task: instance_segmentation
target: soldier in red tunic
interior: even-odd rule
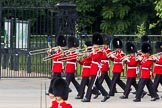
[[[93,52],[90,57],[91,57],[92,61],[90,69],[90,77],[91,79],[88,85],[88,87],[87,92],[85,98],[81,101],[84,102],[90,102],[91,97],[92,93],[92,89],[94,86],[95,84],[96,86],[101,92],[104,97],[103,101],[102,99],[101,102],[105,102],[109,97],[108,93],[105,90],[102,86],[103,85],[99,84],[98,79],[98,75],[100,72],[100,67],[101,69],[100,63],[100,59],[102,55],[102,53],[99,49],[99,45],[102,45],[103,44],[103,40],[100,34],[99,33],[95,33],[93,36],[92,40],[93,42]]]
[[[72,82],[76,89],[79,94],[80,89],[80,85],[79,84],[76,80],[75,77],[75,73],[77,68],[76,64],[77,58],[76,47],[80,46],[79,45],[79,41],[77,40],[78,39],[72,36],[68,37],[68,43],[69,53],[66,57],[66,68],[65,66],[66,79],[69,86],[71,81]]]
[[[52,99],[52,106],[51,104],[50,108],[72,108],[72,105],[71,104],[67,102],[68,98],[68,94],[69,94],[68,90],[69,88],[67,83],[64,79],[60,78],[58,78],[54,81],[53,86],[53,93],[55,97]]]
[[[126,76],[127,78],[126,87],[124,91],[123,96],[119,97],[122,99],[127,99],[129,94],[131,90],[131,86],[132,84],[137,92],[137,90],[138,86],[136,82],[137,71],[137,67],[139,63],[136,57],[137,57],[136,54],[137,51],[135,45],[133,43],[129,42],[126,44],[126,48],[128,55],[124,57],[123,58],[123,62],[124,60],[127,65],[127,69]],[[142,97],[144,97],[146,94],[147,93],[143,91],[143,93]]]
[[[83,60],[78,60],[80,59],[77,60],[80,65],[83,65],[82,69],[82,73],[81,74],[82,78],[80,86],[80,92],[79,93],[75,99],[83,99],[84,94],[85,90],[85,86],[87,85],[88,86],[90,74],[90,67],[92,59],[91,60],[90,55],[92,51],[92,45],[91,41],[86,41],[85,43],[86,49],[83,56]],[[96,90],[96,86],[93,90],[93,92],[94,94],[99,94],[97,88]],[[95,95],[97,96],[99,95]]]
[[[108,72],[110,68],[109,60],[110,58],[106,55],[110,54],[111,50],[108,46],[109,42],[108,36],[104,34],[103,37],[103,47],[102,51],[101,64],[102,68],[101,69],[101,75],[99,79],[99,83],[102,84],[104,80],[105,80],[107,84],[109,89],[110,89],[111,85],[111,80],[109,76],[108,77]]]
[[[158,91],[158,88],[159,82],[162,86],[162,42],[156,42],[156,46],[155,46],[157,54],[156,55],[154,58],[155,62],[154,67],[154,71],[153,71],[156,75],[154,81],[154,86],[156,91]]]
[[[55,46],[57,46],[55,50],[55,52],[52,56],[49,52],[48,55],[53,59],[52,74],[52,79],[50,83],[49,91],[47,92],[49,92],[49,96],[52,96],[52,93],[51,95],[52,91],[52,85],[55,79],[59,77],[61,77],[61,73],[63,72],[63,62],[58,60],[61,58],[62,58],[63,54],[64,55],[61,47],[67,46],[66,45],[66,40],[64,36],[60,35],[59,37],[58,35],[57,41],[57,45]]]
[[[114,93],[116,86],[116,82],[124,91],[126,86],[125,84],[120,78],[120,76],[123,71],[123,65],[122,58],[123,58],[125,54],[124,53],[121,49],[123,46],[122,41],[118,38],[114,38],[113,41],[113,46],[115,49],[115,55],[114,53],[110,54],[111,60],[113,60],[114,63],[112,71],[113,73],[112,82],[109,95],[112,96],[114,96],[115,92]]]
[[[145,85],[146,85],[148,89],[152,99],[151,100],[151,101],[155,101],[159,99],[159,97],[155,90],[153,83],[150,77],[152,73],[151,71],[152,63],[153,65],[153,60],[150,56],[150,55],[152,51],[151,47],[149,43],[143,43],[142,48],[142,52],[144,56],[140,58],[137,58],[141,61],[140,64],[140,70],[141,74],[140,79],[138,83],[138,88],[136,92],[136,99],[132,100],[135,102],[140,102],[141,100],[142,90],[143,90]]]

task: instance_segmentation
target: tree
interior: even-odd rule
[[[154,7],[154,3],[153,0],[113,0],[108,2],[103,6],[102,13],[103,19],[100,27],[103,32],[106,32],[112,34],[131,34],[135,33],[137,29],[137,25],[142,25],[140,24],[145,23],[146,28],[146,32],[149,33],[149,29],[148,27],[150,23],[151,22],[155,20],[156,20],[155,15]]]
[[[156,4],[155,9],[157,12],[157,14],[155,14],[161,18],[162,18],[162,0],[156,0],[155,3]]]

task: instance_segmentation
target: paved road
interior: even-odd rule
[[[1,79],[0,82],[0,108],[49,108],[50,104],[50,99],[44,95],[45,93],[45,82],[47,85],[46,89],[47,87],[48,89],[49,81],[51,80],[47,79]],[[117,85],[117,89],[119,93],[116,94],[115,97],[110,98],[108,101],[104,102],[105,103],[100,102],[103,97],[101,96],[100,95],[98,99],[94,100],[93,98],[90,103],[83,103],[79,100],[76,100],[74,99],[77,94],[77,93],[73,85],[71,83],[70,87],[72,88],[73,92],[69,94],[69,101],[73,106],[73,108],[161,108],[162,106],[162,99],[159,100],[155,102],[151,102],[149,96],[145,96],[144,100],[143,98],[142,101],[143,102],[135,103],[133,102],[134,96],[133,94],[130,94],[129,99],[123,100],[122,100],[118,98],[122,95],[122,91]],[[157,93],[161,96],[162,96],[162,88],[160,84],[159,91],[161,92]],[[108,90],[106,85],[104,83],[104,87]],[[42,91],[41,88],[41,86],[42,87]]]

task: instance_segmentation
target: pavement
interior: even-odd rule
[[[36,78],[38,79],[29,78],[23,79],[25,78],[18,79],[15,78],[11,79],[0,79],[0,108],[49,108],[51,101],[48,96],[44,96],[46,91],[47,93],[50,80],[51,79],[42,79]],[[125,99],[123,100],[118,97],[122,96],[122,92],[123,92],[120,87],[117,86],[117,89],[118,93],[116,93],[114,97],[112,97],[108,100],[105,102],[99,102],[101,101],[103,97],[101,95],[96,99],[92,99],[91,102],[87,103],[80,102],[82,101],[80,100],[76,100],[75,97],[77,94],[76,90],[72,84],[70,84],[70,89],[71,87],[72,91],[69,95],[69,97],[68,101],[72,104],[73,108],[161,108],[162,106],[162,99],[159,100],[154,102],[150,101],[151,98],[149,96],[145,96],[142,100],[141,102],[136,103],[132,101],[134,98],[134,96],[131,92],[128,99]],[[159,86],[158,91],[159,96],[162,96],[162,87],[160,84]],[[105,81],[103,84],[105,89],[108,91],[109,90],[105,83]],[[148,91],[146,87],[145,86],[145,90]],[[135,89],[131,90],[134,91],[134,90]]]

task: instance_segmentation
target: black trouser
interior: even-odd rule
[[[108,77],[108,72],[103,72],[99,78],[99,83],[102,84],[104,80],[105,80],[109,89],[110,89],[111,85],[111,80],[109,76]]]
[[[80,91],[78,95],[82,98],[83,98],[85,90],[85,88],[86,84],[88,88],[89,81],[89,77],[82,77],[81,83],[80,86]],[[98,94],[99,91],[98,90],[95,86],[92,91],[93,94]]]
[[[132,84],[137,92],[138,86],[136,82],[136,78],[134,77],[135,78],[131,77],[133,78],[127,78],[126,85],[123,95],[124,94],[127,98],[131,90],[131,86]]]
[[[47,91],[52,94],[53,94],[53,84],[56,78],[60,78],[61,77],[61,73],[59,73],[53,72],[52,74],[52,78],[50,82],[49,90]]]
[[[120,74],[122,73],[116,73],[118,72],[114,73],[113,72],[112,82],[109,95],[112,96],[113,96],[115,92],[114,93],[116,86],[116,82],[124,91],[126,86],[125,84],[120,78]]]
[[[137,99],[141,99],[141,96],[145,85],[146,85],[151,96],[151,98],[156,97],[158,97],[158,95],[155,90],[153,83],[150,78],[140,78],[140,79],[138,83],[138,88],[136,93],[136,97]]]
[[[158,88],[159,82],[162,86],[162,74],[156,74],[156,76],[154,80],[154,83],[155,91],[158,91]]]
[[[90,100],[91,98],[92,93],[92,89],[96,84],[97,89],[101,91],[101,93],[103,96],[107,96],[108,94],[101,84],[100,85],[97,77],[97,76],[94,75],[89,78],[91,78],[89,83],[88,86],[87,93],[86,94],[86,98]],[[95,84],[95,85],[94,86],[94,84]]]
[[[67,73],[66,76],[66,80],[69,86],[71,81],[72,82],[76,89],[79,94],[80,88],[80,86],[78,82],[76,81],[74,73]]]

